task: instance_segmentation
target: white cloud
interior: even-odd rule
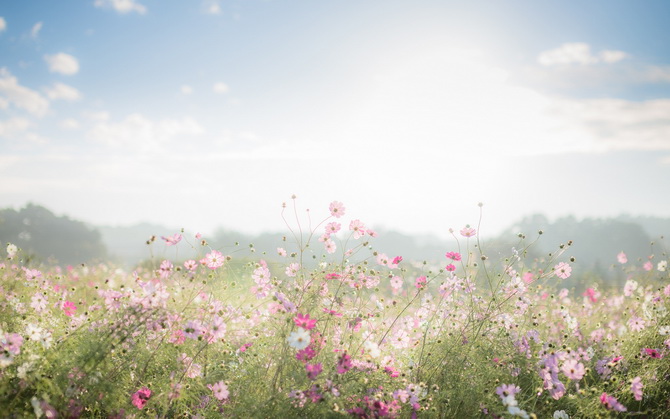
[[[5,17],[0,17],[0,32],[2,32],[6,30],[7,26],[6,22],[4,18]]]
[[[187,85],[182,85],[180,89],[181,93],[185,95],[189,95],[193,93],[193,90],[191,86]]]
[[[207,0],[203,3],[203,7],[205,11],[205,13],[210,14],[216,15],[221,14],[221,8],[218,0]]]
[[[552,107],[556,113],[567,125],[571,125],[574,130],[581,131],[593,139],[592,147],[588,150],[598,152],[616,150],[642,150],[651,151],[670,150],[670,99],[660,99],[636,102],[619,99],[592,99],[588,100],[555,100]]]
[[[38,116],[42,116],[47,112],[49,105],[49,101],[35,91],[19,84],[17,78],[12,75],[6,68],[0,68],[0,94],[5,97],[0,97],[6,104],[8,103],[20,109],[26,110],[30,113]]]
[[[75,88],[65,84],[59,82],[55,82],[52,88],[46,88],[47,96],[52,100],[56,100],[60,99],[68,101],[75,101],[81,99],[81,93]]]
[[[74,56],[64,53],[59,53],[52,55],[45,55],[44,58],[47,63],[49,67],[49,72],[55,72],[60,73],[66,75],[72,75],[76,74],[79,70],[79,65],[78,60]]]
[[[587,43],[578,42],[574,43],[566,43],[555,49],[542,52],[538,57],[538,62],[542,65],[546,66],[575,64],[586,65],[598,63],[602,62],[607,63],[614,63],[622,60],[628,57],[628,54],[622,51],[614,50],[603,50],[597,55],[592,54],[590,46]]]
[[[123,14],[132,12],[136,12],[140,14],[144,14],[147,12],[147,8],[143,5],[135,2],[135,0],[95,0],[94,5],[99,8],[111,8],[118,12]]]
[[[37,38],[41,29],[43,25],[43,22],[38,22],[32,27],[31,32],[31,37],[33,38]]]
[[[74,130],[79,129],[80,125],[80,123],[76,120],[72,118],[68,118],[66,119],[61,121],[60,123],[60,127],[64,129],[70,130]]]
[[[650,66],[643,72],[642,77],[643,81],[656,82],[670,82],[670,66],[663,67],[655,66]]]
[[[27,118],[15,117],[5,121],[0,121],[0,137],[12,137],[19,133],[26,131],[30,127],[30,122]]]
[[[105,122],[109,120],[110,116],[109,112],[105,111],[85,111],[84,113],[83,111],[83,116],[92,121],[97,122]]]
[[[182,139],[189,136],[196,136],[204,132],[202,126],[194,119],[190,117],[185,117],[181,119],[166,119],[158,121],[153,121],[138,113],[133,113],[118,123],[103,122],[96,124],[88,134],[91,139],[112,148],[119,148],[130,151],[149,152],[159,152],[165,149],[166,144],[176,139]]]
[[[213,90],[215,93],[222,94],[229,92],[229,86],[226,84],[222,82],[218,82],[213,85]]]
[[[605,50],[600,52],[599,57],[600,55],[600,60],[606,63],[614,63],[620,61],[629,57],[629,55],[623,51],[613,50]]]

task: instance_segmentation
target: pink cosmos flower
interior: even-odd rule
[[[151,390],[146,387],[143,387],[132,395],[131,399],[133,405],[142,410],[150,398],[152,393]]]
[[[287,256],[287,252],[284,248],[278,247],[277,250],[278,255],[282,257],[286,257]]]
[[[627,411],[627,408],[620,403],[618,401],[615,397],[611,396],[604,392],[603,392],[600,398],[601,403],[609,410],[613,410],[621,412]]]
[[[45,310],[48,302],[46,298],[42,293],[38,292],[36,292],[31,299],[31,306],[36,312],[40,313]]]
[[[418,289],[423,289],[426,285],[427,279],[425,276],[421,276],[415,279],[415,287]]]
[[[175,245],[181,241],[182,237],[182,235],[178,233],[177,233],[172,236],[164,237],[166,236],[161,236],[161,238],[165,241],[167,246],[170,246]]]
[[[397,256],[393,259],[392,264],[392,265],[396,265],[396,266],[403,260],[402,256]]]
[[[532,272],[525,272],[522,277],[524,283],[529,284],[533,282],[534,278],[534,276]]]
[[[397,290],[401,288],[403,283],[403,279],[399,276],[393,276],[390,281],[392,288]]]
[[[358,239],[364,235],[366,234],[365,226],[360,220],[356,219],[357,220],[352,220],[350,223],[349,229],[354,232],[353,233],[353,237],[354,239]]]
[[[315,319],[310,318],[309,314],[305,314],[305,315],[298,313],[294,319],[293,319],[296,325],[296,326],[301,327],[304,329],[309,330],[313,329],[315,327],[317,320]]]
[[[169,276],[173,268],[173,264],[168,260],[163,260],[159,268],[159,274],[162,279],[167,279]]]
[[[322,366],[321,362],[316,364],[306,364],[305,366],[307,373],[308,378],[311,380],[315,380],[317,377],[322,371]]]
[[[648,261],[644,263],[643,268],[646,271],[651,271],[653,267],[653,265],[651,261]]]
[[[460,234],[463,236],[468,238],[476,235],[476,229],[472,228],[468,225],[466,225],[466,227],[460,230]]]
[[[42,274],[39,270],[35,269],[25,269],[26,279],[30,281],[31,280],[39,278],[43,275]]]
[[[296,354],[296,359],[299,361],[305,362],[310,360],[314,358],[316,355],[316,351],[313,349],[312,344],[305,348],[297,351]]]
[[[563,364],[562,369],[563,373],[565,374],[568,379],[578,381],[582,379],[585,373],[585,369],[584,365],[576,360],[568,360]]]
[[[454,261],[461,261],[461,254],[457,252],[447,252],[445,256],[448,258],[453,260]]]
[[[599,295],[600,297],[600,293],[592,288],[588,288],[583,294],[583,296],[585,296],[589,298],[589,299],[592,303],[596,303],[598,300]]]
[[[347,354],[346,353],[339,357],[337,367],[337,373],[339,374],[343,374],[350,370],[351,369],[353,365],[351,361],[351,357]]]
[[[661,353],[658,350],[650,348],[643,348],[644,352],[650,357],[653,358],[660,359],[663,357]]]
[[[220,267],[224,264],[225,259],[221,252],[216,250],[212,250],[211,252],[207,254],[205,258],[205,265],[211,269],[216,269]]]
[[[641,378],[638,376],[632,380],[631,385],[631,392],[633,393],[635,400],[639,401],[642,400],[643,393],[642,392],[643,385],[641,382]]]
[[[514,396],[521,391],[520,387],[517,386],[513,384],[504,384],[496,388],[496,394],[497,394],[502,398],[504,398],[510,396]]]
[[[184,262],[184,266],[187,270],[191,271],[195,271],[196,270],[198,265],[196,261],[194,260],[188,260]]]
[[[213,393],[215,398],[221,401],[226,400],[229,396],[229,391],[227,385],[222,381],[220,381],[214,384],[210,384],[207,386]]]
[[[330,204],[329,208],[331,215],[337,218],[338,218],[342,217],[345,213],[345,209],[344,204],[338,201],[334,201]]]
[[[452,264],[448,264],[445,268],[446,271],[452,272],[456,270],[456,266]]]
[[[572,267],[567,263],[565,262],[561,262],[555,266],[554,270],[557,276],[562,279],[566,279],[571,276]]]
[[[75,312],[77,308],[75,304],[73,302],[69,301],[65,301],[62,306],[65,315],[69,317],[73,315]]]
[[[617,255],[617,259],[619,263],[624,264],[628,262],[626,254],[622,251]]]
[[[337,222],[331,222],[326,225],[325,230],[327,235],[335,234],[340,231],[341,227],[341,224]]]
[[[646,327],[645,321],[641,318],[638,316],[633,316],[628,322],[629,327],[630,327],[632,331],[638,332],[642,330]]]
[[[297,263],[292,263],[286,268],[285,273],[286,275],[290,277],[295,277],[300,269],[300,265]]]

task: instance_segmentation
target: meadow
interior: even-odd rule
[[[480,220],[451,232],[459,243],[438,262],[409,260],[375,247],[376,234],[337,201],[322,209],[304,212],[293,198],[283,209],[287,230],[274,255],[258,254],[251,243],[232,243],[215,249],[199,234],[191,238],[179,231],[170,236],[147,238],[148,260],[130,271],[105,263],[69,266],[36,262],[11,243],[3,243],[4,259],[0,264],[0,409],[3,417],[188,418],[325,418],[329,417],[390,418],[512,418],[670,417],[670,272],[664,243],[651,244],[647,259],[628,260],[625,251],[613,256],[626,279],[623,285],[594,280],[579,291],[561,285],[579,262],[570,257],[570,242],[555,244],[555,251],[540,258],[527,258],[528,250],[542,238],[542,232],[519,232],[507,255],[489,255],[478,229]],[[197,249],[198,259],[163,258],[166,249]]]

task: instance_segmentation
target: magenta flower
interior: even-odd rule
[[[631,392],[633,393],[635,400],[639,401],[642,400],[642,395],[643,397],[642,391],[643,385],[641,382],[641,378],[638,376],[632,380],[631,385]]]
[[[457,252],[447,252],[445,256],[448,258],[453,260],[454,261],[460,261],[461,259],[461,254]]]
[[[351,369],[353,365],[351,361],[351,357],[347,354],[345,352],[338,360],[337,369],[337,373],[339,374],[343,374],[350,370]]]
[[[653,358],[660,359],[663,357],[661,353],[658,350],[649,348],[644,348],[644,351],[649,357]]]
[[[309,330],[313,329],[315,327],[317,320],[309,317],[309,314],[305,314],[305,315],[298,313],[294,319],[293,319],[296,325],[296,326],[301,327],[304,329]]]
[[[420,290],[421,289],[422,289],[426,286],[427,280],[425,276],[421,276],[415,279],[415,287]]]
[[[338,218],[342,217],[345,213],[345,209],[344,204],[338,201],[334,201],[330,204],[329,208],[331,215],[337,218]]]
[[[297,351],[296,355],[296,359],[300,361],[304,362],[308,361],[312,359],[316,356],[316,353],[312,346],[313,345],[310,345],[305,348],[298,351]]]
[[[451,272],[455,271],[456,270],[456,266],[452,264],[448,264],[445,268],[446,271]]]
[[[64,312],[65,315],[69,317],[73,315],[75,312],[77,308],[75,304],[71,301],[67,301],[63,303],[62,308]]]
[[[397,256],[393,259],[392,264],[393,265],[397,265],[403,260],[402,256]]]
[[[143,387],[132,395],[131,399],[133,405],[142,410],[150,398],[152,393],[151,390],[146,387]]]
[[[588,288],[583,294],[585,296],[589,298],[589,299],[592,303],[596,303],[598,301],[597,298],[599,297],[600,293],[599,293],[592,288]]]
[[[571,276],[572,267],[567,263],[565,262],[561,262],[555,266],[554,270],[557,276],[562,279],[566,279]]]
[[[306,364],[305,366],[307,373],[308,378],[311,380],[315,380],[317,377],[322,371],[322,366],[321,362],[316,364]]]

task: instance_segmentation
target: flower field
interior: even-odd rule
[[[646,260],[628,261],[624,250],[616,256],[625,284],[585,283],[581,290],[561,287],[561,281],[572,276],[571,243],[556,243],[556,251],[543,258],[527,259],[526,253],[541,236],[536,232],[521,232],[506,255],[488,255],[477,224],[453,231],[458,247],[444,250],[443,261],[410,261],[375,247],[375,233],[337,201],[321,211],[302,212],[294,199],[281,211],[287,226],[286,236],[273,255],[258,254],[251,243],[234,243],[213,249],[204,237],[179,233],[146,241],[154,256],[168,249],[195,249],[200,257],[186,260],[155,257],[129,271],[107,264],[68,266],[35,264],[12,244],[2,244],[6,254],[0,265],[0,404],[3,417],[125,418],[132,417],[242,418],[341,417],[511,418],[670,417],[670,280],[666,250],[654,243]],[[311,220],[311,213],[321,214],[318,221]]]

